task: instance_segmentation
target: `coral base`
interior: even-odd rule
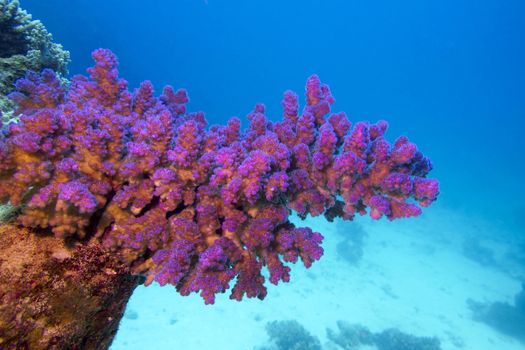
[[[141,282],[139,277],[133,276],[113,257],[96,244],[81,245],[77,243],[69,245],[64,240],[45,233],[35,233],[11,224],[1,224],[0,229],[0,349],[107,349],[113,339],[129,298],[137,285]]]

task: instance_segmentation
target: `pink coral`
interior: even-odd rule
[[[417,203],[425,207],[437,198],[438,182],[425,177],[433,166],[406,137],[399,137],[392,147],[384,138],[387,122],[359,122],[352,126],[344,113],[330,113],[334,99],[329,89],[315,74],[308,79],[306,89],[307,104],[300,114],[296,93],[286,91],[283,99],[284,119],[276,124],[266,119],[264,105],[258,104],[248,116],[249,128],[241,132],[239,119],[233,117],[226,125],[207,128],[203,112],[187,113],[185,105],[188,101],[186,91],[166,87],[159,98],[155,97],[151,82],[145,82],[131,94],[125,81],[117,76],[117,59],[109,50],[99,49],[93,53],[96,65],[88,70],[90,77],[76,76],[67,91],[63,90],[52,72],[47,70],[40,75],[32,73],[17,83],[18,91],[11,96],[19,105],[20,123],[11,125],[0,141],[0,200],[25,205],[19,221],[26,226],[49,228],[58,236],[79,236],[85,242],[98,239],[130,266],[133,272],[147,276],[147,283],[173,284],[182,295],[198,291],[207,303],[214,303],[215,295],[228,289],[236,277],[230,298],[241,300],[243,296],[264,298],[266,292],[261,267],[268,267],[270,283],[288,282],[290,268],[283,263],[301,260],[307,268],[322,255],[322,235],[307,228],[297,228],[288,220],[292,209],[301,217],[324,214],[329,220],[339,217],[349,220],[368,211],[374,220],[384,216],[390,219],[419,215],[421,211]]]

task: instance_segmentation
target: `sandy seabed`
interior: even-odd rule
[[[325,349],[342,349],[328,342],[326,328],[337,330],[336,321],[343,320],[351,324],[361,324],[376,333],[391,327],[418,336],[439,337],[442,350],[470,349],[475,350],[524,350],[525,345],[473,319],[466,300],[470,299],[481,302],[513,302],[515,294],[520,291],[520,269],[505,259],[514,243],[504,238],[510,236],[495,223],[476,218],[442,207],[434,206],[418,218],[391,222],[358,218],[358,224],[342,222],[329,223],[322,218],[310,218],[303,222],[293,220],[300,225],[307,225],[324,234],[325,255],[308,270],[297,264],[292,267],[291,283],[268,286],[268,295],[264,301],[247,299],[239,303],[228,299],[228,294],[218,296],[215,304],[206,306],[198,295],[182,297],[171,287],[150,286],[137,288],[129,303],[111,350],[150,349],[206,349],[251,350],[267,344],[268,338],[265,328],[267,322],[278,320],[296,320],[321,341]],[[357,224],[365,231],[363,259],[356,265],[351,265],[337,253],[336,245],[355,229]],[[473,237],[490,245],[498,265],[487,267],[465,257],[462,249],[465,239]]]

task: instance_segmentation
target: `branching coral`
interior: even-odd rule
[[[90,77],[74,76],[68,91],[64,91],[52,70],[45,70],[40,74],[31,73],[16,83],[17,91],[10,95],[19,107],[20,123],[10,125],[4,140],[0,140],[0,200],[24,206],[19,219],[24,226],[48,228],[57,236],[77,237],[80,241],[99,240],[129,265],[134,273],[147,275],[147,283],[173,284],[182,295],[198,291],[207,303],[213,303],[216,293],[224,292],[236,277],[231,298],[241,300],[243,296],[263,298],[266,294],[261,268],[268,267],[270,282],[289,281],[290,268],[283,263],[301,260],[307,268],[322,255],[322,235],[307,228],[297,228],[288,220],[292,209],[301,217],[324,215],[330,220],[337,217],[349,220],[368,211],[374,220],[384,216],[390,219],[420,215],[420,206],[428,206],[438,195],[438,182],[425,177],[431,169],[431,162],[405,137],[399,137],[392,146],[382,137],[388,125],[383,121],[373,124],[358,122],[353,127],[344,113],[330,113],[334,100],[328,87],[314,75],[307,80],[306,105],[300,114],[297,95],[290,91],[284,92],[284,120],[275,123],[266,119],[264,105],[258,104],[248,116],[249,128],[241,132],[239,119],[233,118],[224,126],[214,125],[207,128],[203,112],[187,113],[185,105],[188,101],[186,91],[165,87],[161,97],[154,97],[152,84],[147,81],[133,92],[128,91],[126,81],[118,77],[116,57],[109,50],[99,49],[92,54],[96,64],[88,70]]]
[[[3,119],[7,120],[11,115],[13,105],[5,96],[14,89],[14,82],[25,75],[29,71],[40,71],[45,68],[49,68],[60,74],[65,75],[67,71],[66,67],[69,61],[69,52],[64,50],[60,44],[53,43],[51,35],[40,21],[32,19],[31,15],[20,8],[18,0],[0,0],[0,113],[4,113]]]

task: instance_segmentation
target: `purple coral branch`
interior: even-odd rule
[[[20,123],[10,125],[5,136],[0,137],[0,200],[25,205],[19,221],[26,226],[49,228],[58,236],[74,236],[100,240],[128,263],[133,272],[147,275],[147,283],[173,284],[182,295],[198,291],[207,303],[214,303],[215,295],[228,289],[236,277],[230,298],[241,300],[243,296],[264,298],[266,294],[261,268],[268,267],[270,283],[288,282],[290,268],[283,263],[301,260],[307,268],[322,255],[322,235],[307,228],[296,228],[289,220],[290,208],[302,216],[323,214],[330,220],[339,217],[348,220],[367,211],[374,220],[384,216],[391,220],[421,214],[420,206],[428,206],[438,196],[438,182],[425,177],[433,165],[406,137],[399,137],[392,146],[384,139],[387,122],[351,124],[344,113],[331,113],[331,106],[335,101],[328,87],[315,74],[308,79],[306,87],[306,105],[300,114],[297,94],[286,91],[283,98],[284,119],[276,124],[266,119],[264,105],[258,104],[248,116],[249,127],[241,132],[239,119],[233,118],[224,126],[207,127],[203,112],[187,113],[185,104],[189,101],[186,92],[166,87],[160,97],[155,97],[151,82],[144,82],[133,93],[128,90],[126,81],[118,77],[117,58],[108,50],[100,49],[93,52],[95,66],[88,69],[89,77],[76,76],[67,91],[61,87],[53,72],[31,73],[19,81],[12,99],[19,104]]]

